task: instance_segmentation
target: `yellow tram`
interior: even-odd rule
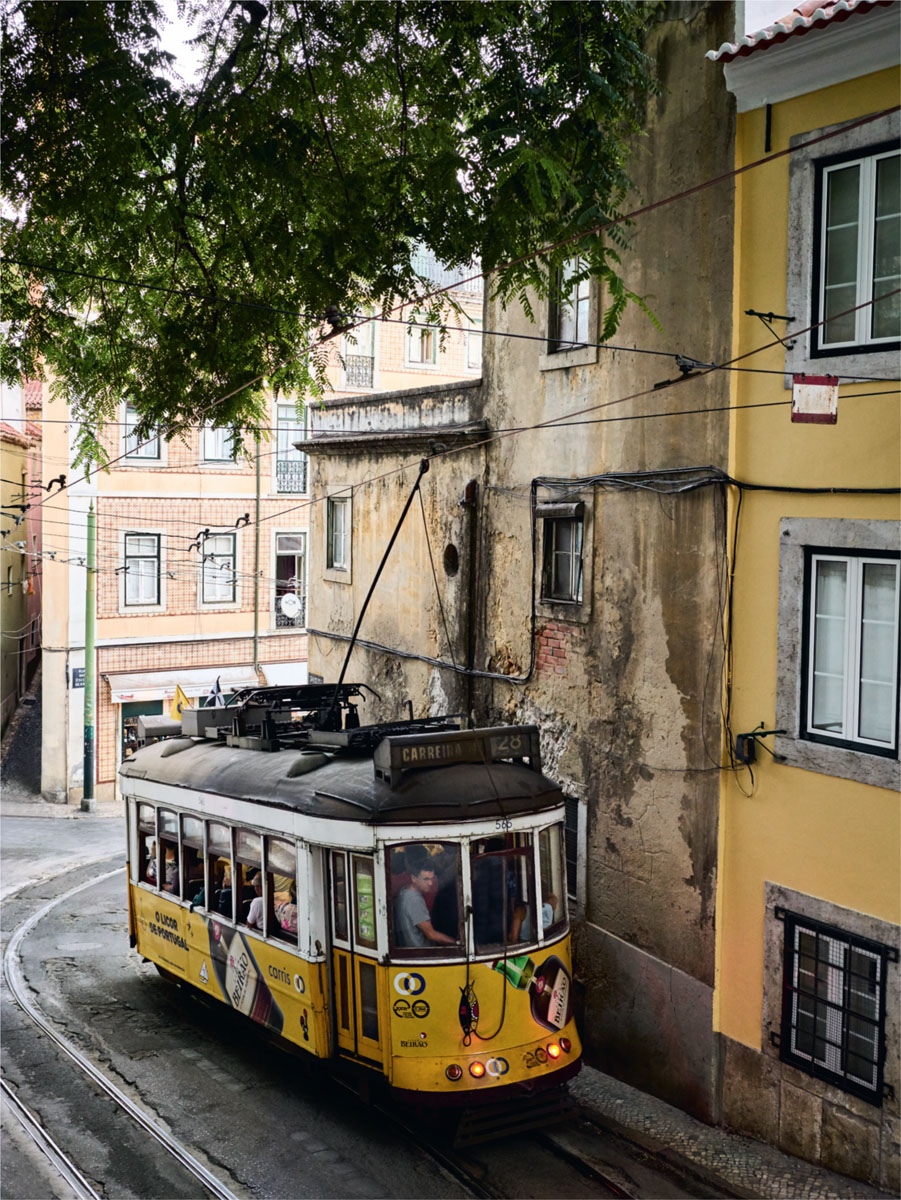
[[[346,1059],[383,1076],[397,1097],[425,1106],[516,1099],[559,1084],[579,1069],[581,1048],[574,1020],[570,941],[566,897],[563,795],[541,772],[538,730],[531,726],[465,730],[453,719],[414,720],[359,727],[353,700],[361,694],[358,684],[245,690],[227,707],[188,710],[174,729],[158,718],[147,743],[121,766],[121,788],[127,804],[129,921],[132,945],[165,974],[231,1006],[289,1043],[320,1058]]]

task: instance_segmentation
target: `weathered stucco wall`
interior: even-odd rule
[[[728,413],[696,411],[729,405],[729,378],[723,372],[697,376],[655,392],[654,383],[679,376],[676,353],[711,362],[727,360],[731,341],[732,185],[725,183],[636,220],[622,266],[627,287],[645,297],[661,327],[631,309],[610,348],[549,355],[544,342],[486,337],[482,388],[453,412],[455,424],[486,419],[490,430],[532,425],[594,407],[573,425],[497,438],[435,459],[423,483],[424,508],[456,662],[465,662],[471,620],[475,669],[528,679],[524,683],[462,678],[440,666],[357,648],[348,677],[367,681],[383,695],[363,716],[396,715],[409,698],[416,713],[470,708],[479,722],[530,720],[542,725],[544,769],[585,806],[576,966],[585,1002],[584,1038],[591,1057],[607,1069],[708,1118],[715,1112],[715,1061],[711,1016],[722,656],[723,507],[718,487],[661,495],[639,488],[606,490],[585,481],[587,475],[727,465]],[[414,465],[401,476],[385,474],[428,451],[447,398],[432,389],[403,398],[374,398],[367,410],[369,440],[324,433],[318,449],[313,438],[313,495],[319,500],[340,487],[381,476],[354,493],[353,582],[337,585],[320,577],[325,556],[323,504],[313,507],[311,625],[347,636],[416,474]],[[635,208],[730,171],[733,159],[733,103],[703,54],[734,34],[732,4],[674,4],[650,36],[648,51],[659,65],[663,91],[649,103],[645,135],[634,150]],[[416,501],[360,633],[364,639],[434,658],[450,657]],[[536,602],[532,642],[532,602],[541,561],[541,522],[533,561],[532,482],[550,476],[575,481],[565,498],[584,502],[583,601],[578,606]],[[521,310],[487,301],[485,329],[547,333],[547,305],[536,304],[537,328]],[[312,635],[310,671],[337,679],[346,646]],[[593,286],[591,339],[597,341],[605,296]],[[458,551],[459,573],[448,576],[442,558],[450,543]],[[535,483],[536,500],[559,498],[561,494]],[[477,483],[474,507],[460,502],[470,481]],[[382,436],[406,428],[406,442]]]

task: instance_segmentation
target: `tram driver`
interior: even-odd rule
[[[436,874],[432,860],[425,846],[414,845],[406,847],[405,860],[411,882],[397,894],[394,910],[395,938],[397,946],[421,948],[434,944],[455,945],[457,940],[435,928],[432,922],[426,900],[435,887]]]

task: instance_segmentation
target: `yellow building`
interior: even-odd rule
[[[899,292],[901,281],[899,158],[899,5],[845,0],[831,5],[802,4],[784,22],[707,55],[722,67],[737,104],[736,166],[773,156],[771,161],[737,177],[733,360],[754,371],[733,372],[730,473],[738,482],[731,514],[733,567],[727,761],[721,792],[714,1019],[723,1052],[723,1118],[728,1125],[830,1168],[898,1192],[899,1042],[899,861],[898,652],[899,630]]]

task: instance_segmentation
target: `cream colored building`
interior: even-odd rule
[[[77,803],[83,787],[86,514],[93,503],[97,521],[95,796],[114,796],[119,762],[134,748],[138,715],[168,713],[177,687],[195,703],[203,703],[218,680],[222,693],[257,684],[300,684],[307,679],[306,588],[309,505],[307,460],[294,444],[303,438],[308,416],[293,400],[279,397],[270,401],[269,422],[257,446],[250,432],[234,447],[229,430],[192,426],[186,438],[136,440],[137,413],[125,400],[104,435],[111,468],[88,477],[68,466],[70,485],[45,515],[54,560],[46,558],[45,657],[42,790],[48,800]],[[432,329],[410,329],[402,322],[374,321],[330,344],[329,378],[336,397],[478,375],[482,305],[480,280],[454,295],[468,315],[454,315],[443,342]],[[48,423],[47,469],[72,462],[74,428]],[[444,269],[424,254],[418,268],[437,287],[446,282]],[[46,404],[50,417],[58,406]]]

